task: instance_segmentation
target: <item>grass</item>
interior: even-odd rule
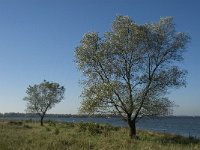
[[[0,150],[114,150],[112,149],[121,150],[160,150],[200,150],[200,140],[191,137],[189,138],[184,137],[175,135],[151,132],[147,131],[138,131],[139,138],[138,140],[130,139],[128,135],[128,128],[122,128],[114,127],[110,125],[97,124],[93,123],[62,123],[46,122],[42,128],[38,122],[12,122],[0,122]]]

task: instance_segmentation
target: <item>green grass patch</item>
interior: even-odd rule
[[[159,133],[146,131],[138,131],[139,139],[135,140],[129,138],[128,133],[128,128],[124,128],[114,127],[110,125],[105,124],[87,123],[65,123],[45,122],[44,127],[40,126],[39,122],[35,122],[21,121],[17,122],[11,121],[13,122],[0,122],[0,150],[51,150],[114,150],[112,149],[121,150],[172,150],[200,150],[200,140],[191,137],[189,138],[184,137],[176,135]]]

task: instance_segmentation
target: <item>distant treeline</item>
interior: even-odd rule
[[[121,116],[110,114],[95,114],[91,115],[83,114],[46,114],[46,117],[51,118],[71,118],[69,117],[77,118],[75,117],[79,118],[92,117],[96,117],[94,118],[99,117],[119,117]],[[3,113],[5,114],[0,113],[0,117],[2,118],[5,117],[25,117],[29,118],[31,117],[35,118],[33,117],[38,117],[38,115],[33,113],[19,113],[12,112],[8,113]]]
[[[117,118],[115,117],[120,117],[119,115],[109,114],[91,114],[93,115],[85,114],[46,114],[46,117],[51,118],[71,118],[69,117],[74,118],[85,118],[90,117],[99,118],[97,117],[102,118],[113,117]],[[37,118],[38,116],[37,114],[31,113],[20,113],[10,112],[8,113],[0,113],[0,118],[7,117],[22,117],[33,118]],[[164,117],[200,117],[200,116],[174,116],[171,115],[167,116],[161,116]],[[154,118],[159,118],[158,116]]]

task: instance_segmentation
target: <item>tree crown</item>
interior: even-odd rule
[[[178,88],[186,85],[185,75],[187,71],[181,69],[177,66],[177,62],[183,61],[182,55],[190,38],[187,34],[180,32],[176,32],[172,17],[161,18],[159,22],[139,25],[134,22],[127,16],[117,16],[113,23],[112,30],[105,33],[104,37],[100,38],[97,32],[85,34],[79,45],[76,49],[76,60],[79,68],[86,77],[84,84],[83,99],[80,110],[83,112],[117,112],[123,116],[129,114],[135,118],[142,116],[161,115],[168,114],[173,103],[166,97],[166,95],[170,88]]]
[[[44,80],[42,83],[33,85],[34,86],[29,86],[26,91],[27,95],[24,99],[26,102],[27,100],[27,111],[30,112],[35,112],[39,114],[46,113],[46,111],[50,109],[55,106],[55,104],[59,103],[64,98],[64,94],[65,88],[57,83],[51,82]]]

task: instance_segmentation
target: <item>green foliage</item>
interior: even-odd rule
[[[45,126],[46,131],[51,131],[51,129],[50,128]]]
[[[102,131],[99,124],[93,123],[88,123],[90,122],[86,123],[80,123],[78,124],[78,128],[79,132],[84,132],[88,131],[89,133],[93,135],[96,134],[102,133]]]
[[[27,111],[30,112],[35,112],[41,114],[52,108],[55,104],[59,103],[64,97],[64,93],[65,89],[62,85],[61,87],[58,83],[49,82],[45,80],[42,83],[33,85],[34,86],[29,86],[26,91],[27,95],[24,99],[26,102],[27,100]]]
[[[48,122],[49,127],[50,126],[56,127],[56,123],[50,120]]]
[[[28,129],[33,128],[27,124],[24,124],[23,127]]]
[[[85,122],[87,123],[82,122],[78,124],[77,123],[78,131],[81,132],[88,132],[93,135],[98,134],[104,133],[108,134],[109,132],[116,131],[120,128],[116,127],[114,127],[108,124],[104,124],[102,125],[97,123],[91,122]]]
[[[24,99],[24,101],[27,101],[27,112],[37,113],[41,118],[41,125],[43,125],[43,119],[45,115],[48,110],[55,106],[55,104],[59,103],[64,97],[65,88],[57,83],[49,82],[45,80],[42,83],[33,85],[34,86],[29,86],[26,91],[27,95]]]
[[[188,138],[178,135],[169,134],[165,133],[165,134],[160,133],[156,133],[155,131],[155,133],[147,131],[146,132],[142,131],[140,133],[141,137],[140,135],[140,140],[145,141],[154,141],[165,144],[165,143],[178,144],[186,145],[191,144],[198,144],[200,141],[200,140],[194,137],[188,137]]]
[[[57,128],[55,128],[54,133],[56,135],[58,135],[60,132],[61,131]]]
[[[8,124],[13,125],[22,126],[23,124],[23,122],[21,121],[9,121]]]
[[[161,18],[160,21],[153,23],[148,23],[143,25],[137,24],[127,16],[117,16],[113,23],[111,31],[105,33],[103,37],[99,37],[98,32],[93,32],[85,34],[75,51],[78,68],[82,71],[84,76],[86,77],[83,83],[84,89],[82,94],[83,100],[80,108],[80,112],[87,113],[117,113],[129,122],[130,127],[133,127],[138,118],[148,116],[168,115],[175,104],[166,97],[166,96],[170,89],[182,87],[186,85],[185,77],[187,72],[176,65],[183,60],[183,53],[190,38],[186,33],[176,32],[172,17]]]

